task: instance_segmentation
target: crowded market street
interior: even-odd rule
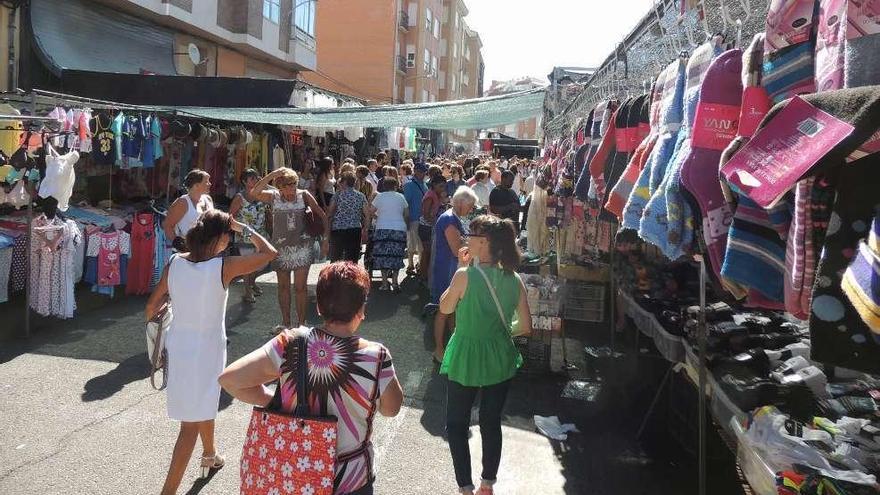
[[[46,319],[33,339],[5,342],[0,350],[0,387],[5,398],[0,404],[0,431],[9,432],[0,438],[0,494],[77,494],[113,495],[157,493],[177,427],[165,417],[165,393],[152,390],[147,377],[148,364],[143,350],[143,298],[129,298],[108,308],[86,308],[77,320],[62,325]],[[651,393],[630,397],[618,380],[639,382],[638,376],[621,376],[618,368],[605,377],[609,382],[591,403],[559,400],[563,378],[520,376],[515,383],[503,423],[505,446],[498,492],[510,494],[680,494],[692,489],[692,479],[681,471],[694,469],[668,460],[649,458],[633,438]],[[444,438],[444,382],[432,367],[422,312],[424,293],[413,280],[402,282],[403,294],[371,294],[362,336],[386,343],[392,354],[407,397],[398,417],[377,419],[375,437],[377,456],[377,493],[433,494],[451,492],[452,471]],[[236,494],[239,482],[237,465],[251,407],[224,395],[216,424],[218,449],[227,456],[229,465],[213,474],[208,482],[186,477],[179,493]],[[265,293],[254,307],[231,301],[227,315],[230,361],[267,341],[275,318],[274,286],[271,273],[261,278]],[[570,434],[568,442],[553,442],[535,431],[532,415],[575,417],[580,434]],[[715,471],[717,494],[738,494],[734,473],[722,463]],[[470,442],[476,448],[480,437],[476,430]],[[240,287],[232,286],[230,301],[241,291]],[[312,285],[322,264],[312,268]],[[619,410],[613,404],[632,404]],[[18,323],[15,312],[8,317]],[[585,362],[574,362],[583,370]]]

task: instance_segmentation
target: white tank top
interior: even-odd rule
[[[193,203],[189,195],[187,194],[180,197],[186,200],[187,211],[176,225],[175,230],[176,235],[180,237],[185,237],[188,232],[194,227],[198,220],[200,215],[209,208],[200,211],[197,205]],[[202,204],[202,200],[200,198],[198,205]]]

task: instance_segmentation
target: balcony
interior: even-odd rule
[[[401,10],[399,11],[398,24],[398,28],[405,32],[409,31],[409,16],[407,12]]]
[[[396,56],[396,70],[404,74],[406,73],[407,69],[407,67],[406,58],[400,55]]]

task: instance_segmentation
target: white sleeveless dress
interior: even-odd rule
[[[202,421],[214,419],[218,411],[220,392],[218,378],[226,364],[226,342],[225,315],[228,291],[223,285],[222,277],[223,257],[217,257],[201,262],[192,262],[175,255],[170,262],[168,278],[168,284],[173,316],[166,343],[168,358],[167,411],[170,418],[180,421]]]

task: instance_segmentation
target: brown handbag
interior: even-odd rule
[[[311,207],[307,206],[304,215],[304,224],[305,222],[304,230],[307,235],[314,238],[323,236],[324,232],[324,224],[316,214]]]

